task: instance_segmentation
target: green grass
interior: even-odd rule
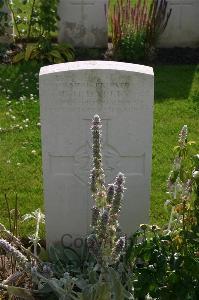
[[[8,224],[8,217],[5,202],[4,195],[7,194],[12,209],[14,206],[15,194],[17,191],[20,210],[20,214],[22,215],[39,207],[43,208],[43,197],[41,155],[40,126],[38,126],[39,118],[39,105],[37,84],[38,78],[39,64],[27,64],[15,66],[0,66],[0,125],[1,129],[0,136],[0,222]],[[188,100],[190,93],[194,90],[199,91],[199,67],[195,66],[160,66],[155,68],[155,95],[154,118],[153,157],[152,185],[151,198],[151,223],[163,224],[167,220],[167,216],[164,210],[164,203],[166,199],[166,181],[171,164],[173,156],[172,150],[176,143],[179,131],[184,124],[188,125],[190,132],[190,139],[197,141],[195,148],[195,152],[199,152],[199,121],[198,112],[193,109],[192,103]],[[21,232],[26,235],[30,230],[31,226],[22,225]],[[27,100],[16,101],[19,97],[25,95]],[[33,94],[34,100],[30,100],[30,94]]]
[[[198,142],[194,148],[195,152],[199,154],[199,109],[197,112],[193,107],[192,102],[188,99],[191,93],[195,90],[199,92],[199,67],[195,66],[161,66],[156,68],[155,69],[155,97],[154,120],[153,153],[152,189],[151,196],[151,223],[157,223],[162,224],[166,221],[167,216],[163,208],[164,201],[166,200],[166,181],[173,157],[173,148],[176,144],[178,137],[178,132],[184,124],[188,125],[189,131],[189,139]]]
[[[12,208],[14,207],[15,193],[17,192],[19,201],[20,213],[21,215],[38,207],[43,207],[42,183],[41,178],[42,174],[41,165],[41,153],[40,128],[37,124],[39,123],[39,113],[38,92],[37,88],[39,65],[30,64],[14,66],[0,66],[0,85],[2,86],[0,96],[0,126],[3,130],[0,134],[0,201],[1,216],[0,219],[7,224],[7,215],[4,196],[6,192]],[[25,95],[29,100],[32,93],[35,100],[19,101],[12,100],[11,104],[6,98],[9,94],[11,99],[15,99]],[[29,227],[25,227],[23,232],[27,232]],[[4,89],[9,92],[8,94]]]

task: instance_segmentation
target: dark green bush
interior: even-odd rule
[[[129,33],[121,37],[121,39],[118,43],[117,47],[117,51],[115,53],[115,58],[118,60],[123,60],[127,62],[134,62],[132,61],[139,62],[144,61],[146,58],[146,50],[145,42],[146,36],[145,32],[140,32],[136,33],[132,32],[129,32]]]
[[[137,0],[135,4],[132,4],[131,0],[117,0],[112,13],[111,12],[110,19],[111,31],[113,47],[113,56],[122,60],[130,62],[134,62],[152,59],[157,41],[160,35],[165,30],[171,13],[171,9],[167,12],[167,0],[152,0],[150,3],[146,0]]]

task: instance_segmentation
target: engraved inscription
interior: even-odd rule
[[[170,4],[173,6],[179,6],[186,5],[184,6],[190,5],[190,6],[194,4],[194,1],[189,2],[191,1],[189,0],[187,2],[183,2],[182,4],[181,0],[178,1],[180,2],[171,2]]]
[[[130,96],[130,85],[128,81],[122,81],[118,82],[114,81],[110,82],[103,82],[99,79],[87,82],[82,82],[75,80],[68,81],[63,78],[61,81],[60,78],[57,82],[56,88],[58,92],[58,95],[63,106],[63,107],[67,107],[67,110],[74,111],[87,111],[88,109],[95,110],[101,108],[107,111],[131,111],[135,110],[135,104],[132,100]]]
[[[87,1],[83,0],[80,1],[76,0],[77,1],[74,0],[69,2],[71,3],[69,4],[76,5],[80,5],[85,6],[90,5],[94,5],[94,2],[92,0],[88,1],[88,0]]]

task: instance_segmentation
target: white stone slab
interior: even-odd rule
[[[92,202],[89,190],[89,175],[91,167],[91,139],[90,128],[92,116],[97,113],[102,119],[103,124],[104,162],[107,184],[112,182],[119,171],[123,172],[126,176],[126,191],[121,216],[121,224],[125,233],[131,234],[140,223],[149,222],[149,207],[151,166],[154,84],[153,69],[145,66],[124,63],[105,61],[85,61],[54,65],[41,68],[40,75],[40,92],[43,162],[47,239],[49,243],[61,241],[62,236],[68,234],[67,241],[74,239],[79,236],[84,236],[89,230]]]
[[[168,9],[172,8],[172,12],[167,26],[159,41],[159,46],[167,48],[172,47],[199,47],[199,0],[168,0]]]
[[[0,36],[0,43],[7,44],[8,42],[8,44],[12,42],[13,42],[13,26],[9,25],[11,26],[6,27],[5,32],[6,33],[2,36]],[[4,5],[2,9],[2,12],[4,12],[8,14],[8,21],[6,22],[11,23],[12,21],[11,13],[10,11],[6,5]]]
[[[108,5],[108,0],[60,0],[58,11],[60,17],[59,28],[59,36],[58,38],[59,42],[67,42],[71,43],[74,47],[93,48],[100,48],[107,47],[108,39],[108,29],[106,13],[106,8]]]

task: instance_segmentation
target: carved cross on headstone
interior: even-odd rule
[[[71,5],[74,6],[79,6],[80,8],[81,13],[81,17],[80,24],[82,25],[84,24],[86,15],[85,16],[86,11],[88,8],[88,6],[90,6],[94,5],[94,1],[92,0],[74,0],[70,1]]]
[[[127,176],[143,176],[145,167],[145,155],[144,151],[141,155],[134,155],[130,153],[128,155],[124,155],[120,153],[109,143],[108,128],[110,120],[108,119],[102,119],[103,127],[103,134],[102,145],[103,163],[104,169],[106,176],[106,183],[111,183],[114,179],[117,174],[117,172],[122,171]],[[83,183],[87,185],[89,180],[89,174],[92,167],[92,140],[88,138],[89,126],[91,123],[91,119],[84,119],[85,137],[85,144],[81,146],[75,151],[74,155],[67,156],[67,155],[62,156],[50,155],[50,160],[51,172],[52,176],[59,176],[61,175],[74,176],[80,180]]]
[[[68,42],[74,46],[81,48],[81,47],[92,48],[106,48],[108,41],[108,27],[106,14],[105,9],[108,5],[108,0],[60,0],[59,3],[58,13],[60,18],[59,27],[59,42]]]

